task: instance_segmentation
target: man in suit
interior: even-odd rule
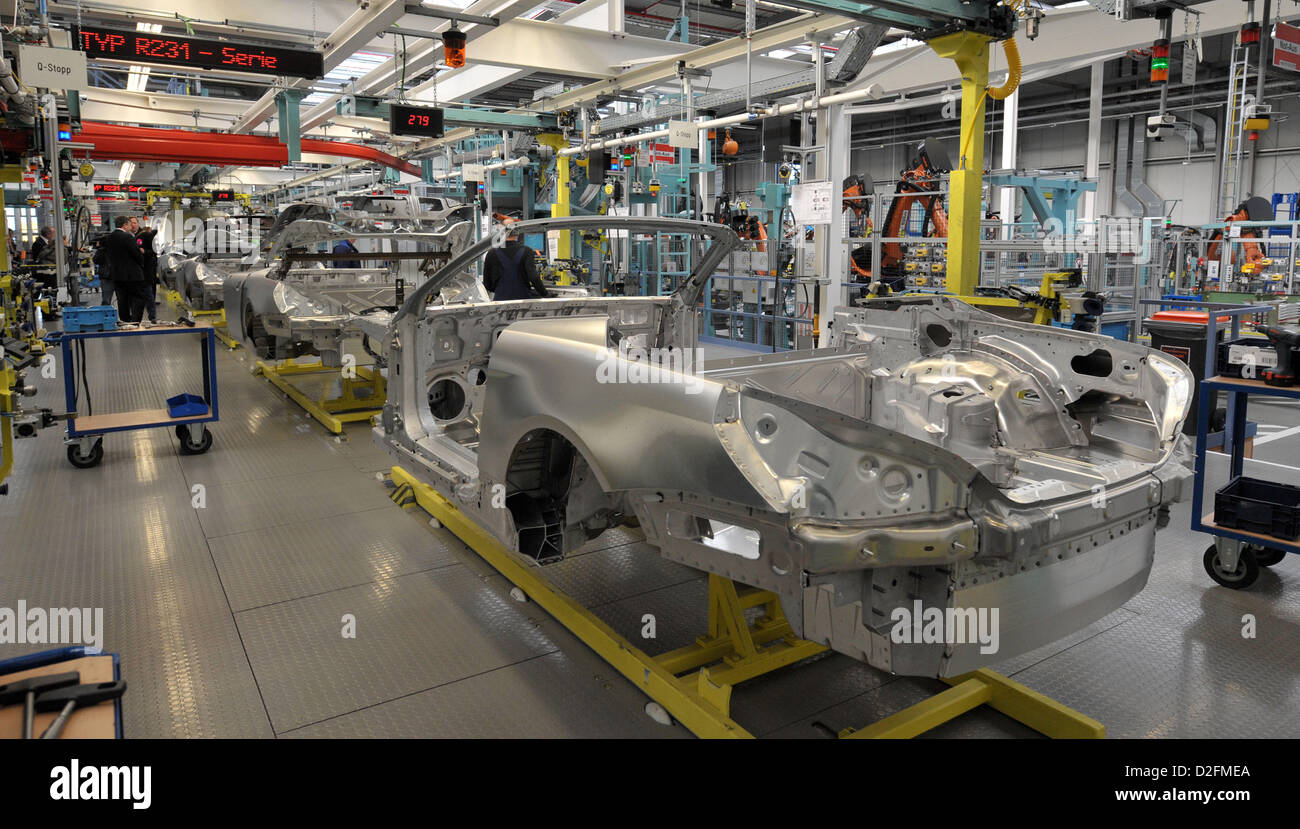
[[[140,323],[149,294],[145,280],[143,255],[135,237],[139,225],[137,217],[119,216],[114,221],[115,229],[108,237],[105,244],[110,270],[118,297],[120,319],[124,322]]]
[[[145,227],[138,232],[136,237],[141,249],[147,296],[145,303],[145,308],[149,320],[152,324],[157,321],[156,312],[156,297],[158,256],[154,246],[155,238],[158,232],[156,228]]]
[[[37,239],[32,242],[30,249],[30,258],[33,263],[45,263],[54,261],[54,249],[51,243],[54,236],[54,227],[47,226],[42,228]]]

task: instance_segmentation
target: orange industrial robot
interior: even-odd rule
[[[922,236],[947,237],[948,221],[939,192],[940,174],[951,169],[951,163],[944,148],[932,139],[921,143],[908,169],[901,171],[881,233],[887,240],[901,237],[914,204],[920,204],[925,212],[921,230]],[[869,283],[877,279],[892,291],[904,287],[903,248],[900,242],[887,242],[882,245],[879,268],[873,268],[871,260],[871,245],[863,245],[853,250],[850,259],[851,270],[857,281]],[[865,196],[869,188],[861,177],[851,176],[844,181],[843,209],[853,209],[856,219],[861,220],[866,208]]]
[[[1240,204],[1235,211],[1224,219],[1225,228],[1215,231],[1207,248],[1206,255],[1201,264],[1219,261],[1220,255],[1220,245],[1226,231],[1234,222],[1245,221],[1268,221],[1274,218],[1272,205],[1268,199],[1256,196],[1248,199]],[[1243,241],[1241,245],[1245,261],[1241,263],[1242,271],[1248,273],[1258,271],[1265,258],[1265,254],[1258,244],[1252,241]],[[1262,237],[1259,228],[1242,228],[1240,236],[1244,239],[1254,239]],[[1238,264],[1238,254],[1233,250],[1230,254],[1232,264]]]

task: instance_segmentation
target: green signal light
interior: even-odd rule
[[[1151,69],[1167,69],[1169,66],[1169,62],[1168,58],[1152,58]]]

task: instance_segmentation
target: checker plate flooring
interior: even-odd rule
[[[9,495],[0,499],[0,606],[104,608],[103,645],[120,655],[129,690],[123,703],[127,737],[687,737],[683,727],[656,725],[643,711],[647,698],[534,603],[514,601],[509,584],[446,530],[432,528],[424,513],[394,506],[376,474],[390,466],[363,423],[332,436],[262,378],[251,375],[252,359],[242,350],[217,355],[222,419],[213,425],[214,448],[204,456],[180,456],[175,436],[164,429],[108,435],[102,465],[82,471],[68,465],[58,428],[18,443]],[[1210,584],[1199,563],[1208,538],[1190,533],[1184,505],[1162,533],[1149,586],[1122,609],[1067,638],[996,666],[1000,671],[1100,720],[1115,737],[1300,736],[1300,557],[1266,571],[1252,591],[1234,592]],[[685,645],[706,628],[706,582],[698,573],[660,558],[634,529],[608,532],[548,571],[551,579],[650,654]],[[732,698],[734,719],[759,736],[827,739],[844,727],[864,725],[944,689],[938,681],[894,677],[836,654],[826,654],[739,687]],[[117,340],[88,358],[97,413],[150,406],[197,383],[196,356],[185,350],[145,350]],[[1033,733],[998,713],[980,709],[930,733],[934,737],[1026,737]],[[62,382],[33,375],[40,405],[63,409]],[[44,649],[43,645],[0,644],[0,659]],[[655,638],[642,638],[647,613],[655,617]],[[1255,637],[1241,635],[1247,615],[1255,621]]]

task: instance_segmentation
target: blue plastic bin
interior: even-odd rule
[[[202,397],[190,394],[181,394],[167,399],[167,403],[170,417],[174,418],[205,415],[208,413],[209,407]]]
[[[68,332],[97,331],[104,331],[116,328],[118,318],[116,309],[110,305],[85,307],[64,307],[62,310],[64,330]]]

